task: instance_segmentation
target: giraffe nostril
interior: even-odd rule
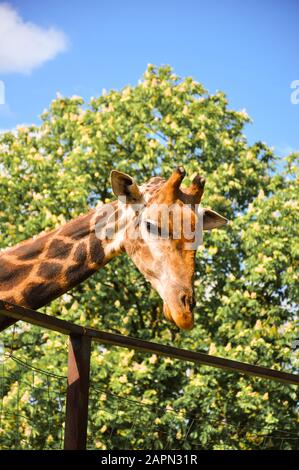
[[[180,300],[182,304],[186,307],[187,305],[187,298],[186,294],[182,294],[180,297]]]
[[[192,311],[194,309],[195,303],[194,298],[193,296],[189,296],[185,293],[182,293],[179,298],[180,302],[184,307],[184,308]]]

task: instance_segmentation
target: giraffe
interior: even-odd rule
[[[103,204],[53,230],[44,233],[6,249],[0,253],[0,299],[15,304],[34,309],[42,307],[84,281],[116,256],[125,251],[140,271],[162,298],[164,317],[182,329],[191,329],[193,325],[194,293],[193,284],[196,247],[193,243],[200,217],[198,209],[204,190],[205,180],[197,174],[189,188],[181,188],[181,183],[185,175],[185,169],[179,166],[168,179],[154,177],[139,187],[131,176],[116,170],[111,171],[111,182],[113,193],[118,198],[109,204]],[[201,209],[202,230],[208,230],[225,225],[228,220],[210,209]],[[184,233],[174,236],[175,227],[182,225],[188,219],[192,228],[192,236],[186,237]],[[163,216],[172,205],[176,209],[169,215]],[[106,234],[113,228],[113,235]]]

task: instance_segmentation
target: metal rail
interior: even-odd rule
[[[56,317],[49,316],[45,314],[0,300],[0,316],[3,320],[1,324],[7,327],[19,320],[52,330],[69,336],[68,379],[64,449],[85,449],[86,443],[88,412],[88,404],[90,359],[91,341],[107,344],[170,357],[180,360],[187,361],[207,366],[223,369],[231,372],[254,376],[287,384],[299,385],[299,375],[273,369],[214,356],[200,352],[187,350],[113,333],[106,332],[84,327]]]
[[[30,323],[68,335],[79,336],[86,336],[97,342],[143,351],[143,352],[154,353],[186,361],[194,362],[200,364],[258,377],[274,380],[285,383],[299,385],[299,375],[289,373],[261,366],[249,364],[220,357],[213,356],[205,353],[181,349],[175,347],[143,340],[136,338],[113,333],[105,332],[99,330],[83,327],[73,323],[32,310],[0,301],[0,314]]]

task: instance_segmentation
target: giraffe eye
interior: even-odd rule
[[[161,230],[159,226],[154,223],[150,221],[146,221],[146,228],[149,233],[153,235],[161,235]]]

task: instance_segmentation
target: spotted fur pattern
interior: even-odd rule
[[[7,249],[0,253],[0,299],[13,303],[35,309],[42,307],[85,280],[106,264],[110,259],[118,254],[122,249],[121,243],[117,244],[112,244],[107,241],[101,241],[96,237],[95,230],[96,223],[101,216],[101,211],[92,210],[87,214],[79,217],[54,230],[42,234],[34,238],[25,241],[14,247]],[[156,193],[164,182],[163,178],[153,178],[140,187],[147,201]],[[104,204],[102,208],[102,212],[106,209]]]

